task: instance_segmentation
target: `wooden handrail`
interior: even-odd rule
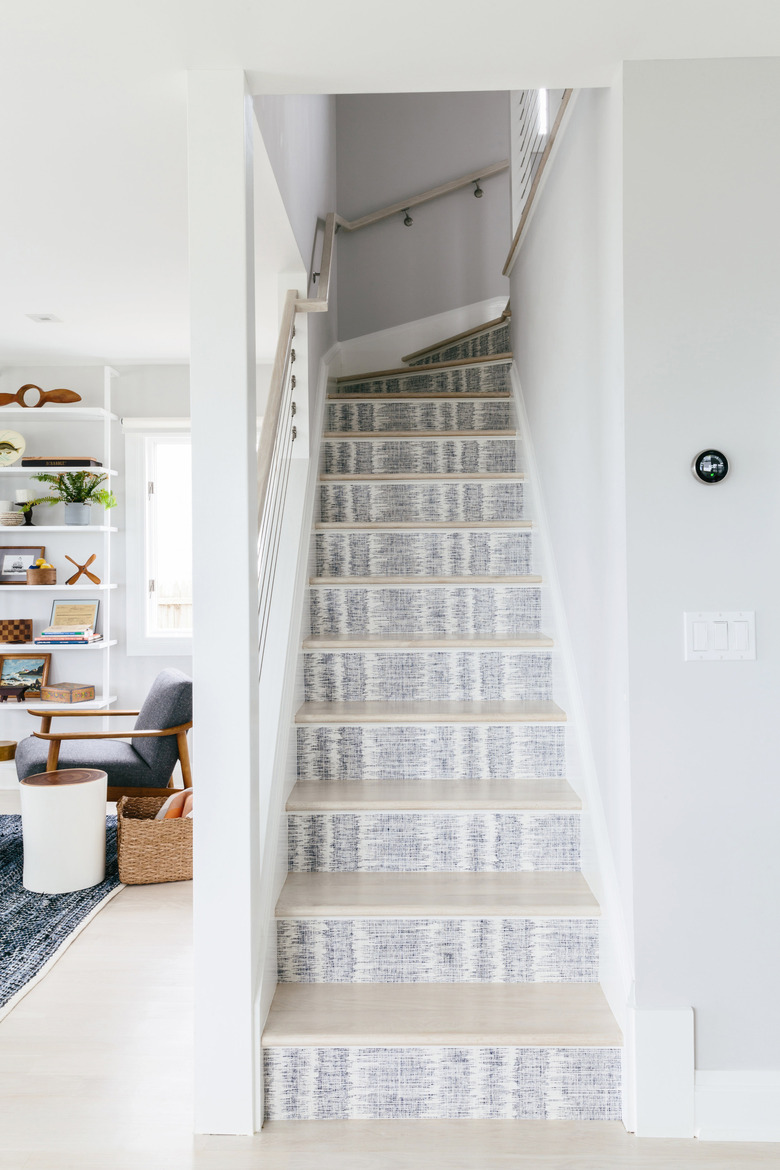
[[[529,218],[544,172],[550,158],[564,116],[573,93],[573,89],[565,89],[552,127],[535,175],[512,242],[503,270],[502,275],[509,275],[516,259],[523,233]]]
[[[316,297],[296,299],[296,310],[306,312],[323,312],[328,310],[329,297],[335,237],[339,217],[332,211],[326,217],[318,283],[318,292]]]
[[[510,164],[507,159],[472,172],[457,179],[408,197],[353,221],[346,220],[342,217],[337,217],[338,226],[348,232],[355,231],[412,207],[440,197],[477,181],[489,178],[508,169]]]

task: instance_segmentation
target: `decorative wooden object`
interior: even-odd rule
[[[96,554],[93,554],[82,566],[72,558],[66,554],[66,558],[76,565],[79,571],[66,581],[66,584],[71,585],[76,584],[83,573],[95,585],[101,584],[101,579],[93,573],[89,571],[88,566],[92,564],[96,558]]]
[[[16,698],[17,703],[24,703],[25,695],[29,688],[25,685],[18,686],[0,685],[0,703],[4,703],[10,698]]]
[[[69,389],[61,388],[46,391],[34,384],[25,384],[14,394],[4,393],[0,395],[0,406],[7,405],[14,403],[23,407],[30,407],[25,400],[25,393],[29,390],[38,390],[39,398],[32,408],[40,408],[47,402],[62,404],[72,403],[81,401],[81,395]]]
[[[31,619],[5,619],[0,621],[0,644],[28,643],[33,641],[33,623]]]
[[[0,761],[9,761],[14,759],[17,745],[17,742],[12,740],[0,740]]]
[[[64,682],[59,684],[48,685],[41,688],[41,701],[46,702],[75,703],[95,700],[95,686],[90,684],[83,684]]]
[[[26,581],[27,585],[52,585],[56,584],[56,578],[57,570],[54,568],[28,568],[26,571]]]

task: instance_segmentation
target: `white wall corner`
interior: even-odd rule
[[[752,1071],[734,1070],[718,1071],[702,1070],[695,1073],[695,1136],[703,1140],[780,1142],[780,1070],[764,1070]]]
[[[640,1009],[634,1006],[629,1009],[626,1043],[626,1063],[627,1097],[634,1100],[635,1114],[631,1127],[639,1137],[693,1138],[695,1129],[694,1102],[694,1014],[692,1008],[674,1009]]]

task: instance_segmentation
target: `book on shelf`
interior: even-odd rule
[[[49,645],[58,644],[62,645],[73,644],[80,645],[89,644],[102,639],[102,635],[96,633],[91,626],[74,626],[50,626],[43,630],[35,639],[35,644],[42,645]]]
[[[21,458],[20,465],[23,467],[38,468],[99,467],[103,466],[102,462],[92,457],[46,457],[30,456]]]

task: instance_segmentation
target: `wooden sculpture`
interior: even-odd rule
[[[89,570],[88,566],[92,564],[96,558],[96,554],[92,554],[90,558],[82,565],[75,561],[73,558],[66,554],[66,559],[70,560],[78,569],[77,573],[67,579],[66,584],[71,585],[76,584],[83,573],[94,585],[98,585],[102,582],[100,578]]]
[[[29,390],[38,390],[39,398],[32,408],[42,407],[46,402],[65,404],[81,401],[81,395],[69,389],[61,388],[46,391],[34,384],[24,384],[15,394],[5,393],[0,394],[0,406],[8,405],[15,403],[23,407],[30,406],[25,400],[25,393]]]

